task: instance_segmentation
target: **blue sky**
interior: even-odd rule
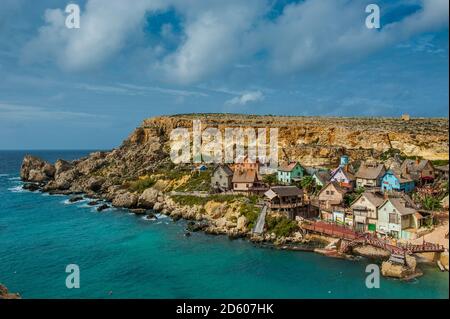
[[[293,115],[365,116],[398,116],[404,113],[422,117],[448,117],[448,0],[372,1],[322,0],[291,1],[283,0],[231,0],[227,1],[169,0],[136,0],[132,2],[117,0],[97,0],[73,1],[81,7],[81,29],[67,29],[64,24],[65,16],[64,9],[68,2],[51,0],[1,0],[0,8],[0,149],[104,149],[117,146],[144,118],[164,114],[199,112],[221,112]],[[366,29],[365,24],[365,6],[370,3],[378,4],[381,11],[381,29]]]

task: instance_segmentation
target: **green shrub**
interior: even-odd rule
[[[278,237],[282,236],[286,237],[298,230],[298,225],[296,222],[289,219],[285,217],[273,217],[267,216],[266,221],[267,225],[267,229],[269,233],[275,233]]]
[[[219,202],[221,203],[226,202],[230,203],[240,199],[244,198],[244,195],[222,195],[219,194],[215,195],[211,195],[204,197],[197,196],[191,195],[174,195],[170,197],[177,203],[177,204],[189,206],[200,205],[205,205],[207,202],[212,201]]]
[[[210,187],[210,183],[211,177],[210,172],[206,171],[202,172],[195,172],[186,183],[175,189],[175,191],[186,191],[184,192],[193,191],[209,191]]]
[[[426,196],[422,199],[421,203],[424,209],[432,211],[438,210],[438,209],[442,208],[441,203],[439,199],[431,196]]]
[[[147,177],[147,178],[129,182],[125,185],[129,190],[133,192],[137,192],[141,193],[146,189],[151,187],[155,185],[156,181],[152,178],[151,177]]]
[[[253,228],[254,224],[255,224],[259,214],[259,208],[251,204],[246,204],[248,203],[241,205],[240,211],[241,215],[245,216],[247,220],[247,225],[245,225],[249,228]]]
[[[434,166],[443,166],[449,164],[449,160],[433,160],[431,161]]]

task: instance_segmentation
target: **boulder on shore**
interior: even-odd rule
[[[369,245],[361,245],[363,246],[358,246],[353,248],[352,250],[355,254],[371,259],[381,260],[385,260],[389,259],[390,255],[391,255],[389,251],[376,247]]]
[[[30,155],[26,155],[22,163],[20,171],[20,175],[21,179],[25,181],[36,182],[42,182],[47,181],[53,178],[55,174],[55,167],[51,164],[39,158]]]
[[[112,202],[113,206],[117,207],[130,208],[135,208],[137,205],[138,201],[138,197],[136,194],[128,192],[123,192],[125,193],[120,193],[116,195]]]
[[[0,299],[21,299],[20,295],[17,293],[9,293],[7,288],[3,285],[0,282]]]
[[[99,212],[103,212],[101,211],[105,210],[109,208],[109,205],[106,204],[102,204],[102,205],[96,208],[96,210]]]
[[[29,191],[33,192],[39,190],[40,188],[39,184],[33,183],[25,183],[22,188]]]
[[[139,197],[138,203],[140,207],[147,208],[153,208],[154,205],[157,201],[159,193],[156,189],[152,188],[147,188]]]
[[[73,203],[83,200],[83,197],[81,196],[75,196],[71,197],[68,201],[71,203]]]
[[[382,263],[381,272],[383,276],[401,279],[404,279],[412,276],[416,274],[416,263],[417,263],[415,258],[411,256],[406,256],[406,263],[404,264],[395,263],[391,261],[385,261]]]

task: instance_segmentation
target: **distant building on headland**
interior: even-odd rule
[[[410,119],[410,115],[405,113],[406,114],[402,114],[401,117],[401,119],[404,121],[409,121]]]

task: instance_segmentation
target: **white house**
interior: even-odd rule
[[[363,232],[369,231],[370,232],[375,232],[378,220],[378,207],[385,201],[382,195],[374,192],[370,192],[366,191],[357,197],[353,202],[350,207],[353,212],[355,230]]]
[[[412,201],[408,198],[404,198],[388,198],[378,209],[378,213],[377,232],[391,236],[395,238],[408,239],[412,238],[414,232],[418,227],[416,214],[419,214]]]

